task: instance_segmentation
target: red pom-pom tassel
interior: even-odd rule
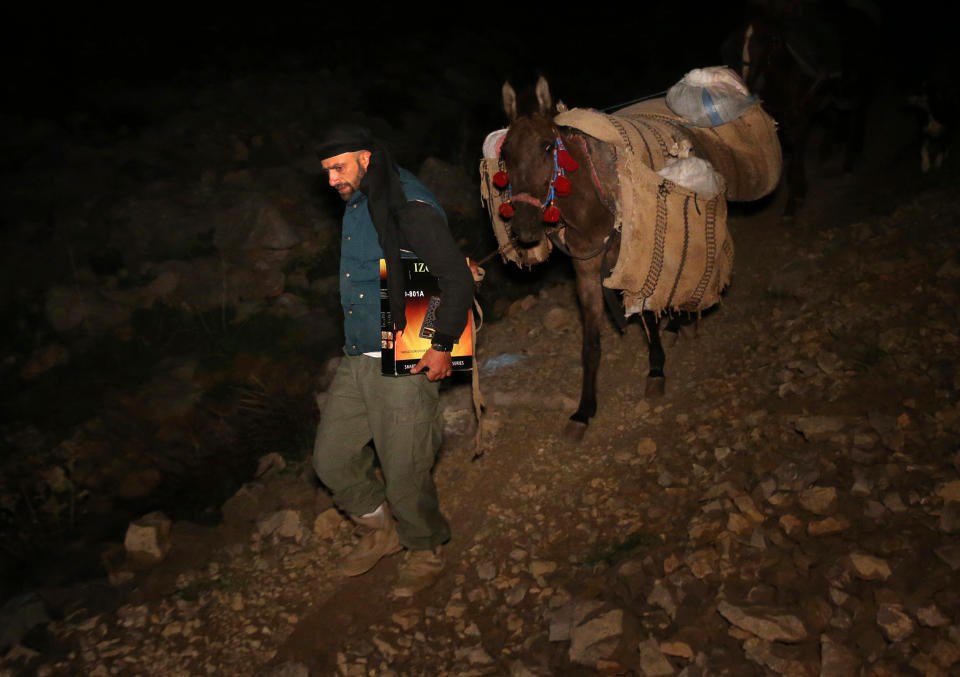
[[[557,196],[561,197],[569,195],[571,191],[571,182],[566,176],[558,176],[554,183],[555,192]]]
[[[504,203],[500,205],[498,212],[503,219],[510,219],[514,214],[514,209],[510,203]]]
[[[544,210],[543,217],[543,221],[550,223],[557,223],[560,219],[560,212],[559,208],[554,205],[551,205]]]
[[[559,151],[557,156],[558,164],[561,168],[568,172],[572,172],[577,170],[579,166],[578,163],[567,150],[564,149]]]
[[[495,173],[493,177],[493,182],[498,188],[502,189],[506,187],[509,183],[509,179],[507,173],[501,170]]]

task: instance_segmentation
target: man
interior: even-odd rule
[[[365,128],[350,125],[333,128],[316,148],[329,182],[346,203],[341,236],[340,293],[344,315],[345,353],[329,391],[316,438],[312,465],[323,483],[332,491],[334,502],[368,531],[344,558],[340,568],[345,575],[359,575],[371,569],[380,559],[406,548],[394,594],[405,598],[435,583],[444,565],[439,546],[450,539],[450,527],[440,511],[431,471],[440,442],[442,423],[438,405],[439,381],[452,373],[450,349],[465,327],[473,295],[471,274],[449,231],[443,210],[427,188],[409,172],[396,166],[385,148]],[[404,280],[400,263],[400,249],[410,250],[423,260],[440,284],[441,298],[432,345],[407,377],[382,376],[379,355],[381,342],[379,260],[385,258],[392,316],[398,330],[404,329]],[[379,482],[374,465],[375,456],[379,461],[384,483]]]

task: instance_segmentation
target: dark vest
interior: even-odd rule
[[[383,257],[376,231],[369,213],[366,196],[357,190],[351,197],[346,206],[342,224],[340,270],[340,295],[344,316],[345,350],[348,354],[354,355],[380,350],[380,261]],[[434,206],[440,213],[445,214],[436,199],[424,185],[409,171],[400,167],[399,172],[404,194],[408,201],[422,201]]]

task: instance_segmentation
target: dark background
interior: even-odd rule
[[[419,7],[347,5],[304,1],[275,4],[252,10],[235,5],[156,5],[145,12],[140,6],[111,9],[49,6],[15,11],[5,23],[3,88],[6,104],[15,112],[63,119],[76,111],[107,115],[101,96],[140,91],[152,84],[179,84],[185,93],[203,83],[228,80],[249,74],[327,71],[342,82],[348,94],[331,97],[328,109],[313,111],[321,121],[357,111],[383,118],[400,130],[411,115],[423,118],[440,133],[449,125],[469,123],[479,131],[502,125],[498,88],[505,78],[517,83],[542,71],[567,104],[605,108],[665,89],[691,68],[720,63],[720,44],[754,7],[748,2],[639,3],[620,11],[583,7],[567,14],[548,4],[535,11],[490,2],[432,11]],[[916,81],[955,49],[945,17],[928,3],[875,2],[885,20],[877,34],[875,64],[887,80]],[[421,145],[414,153],[456,159],[463,152],[438,135],[434,144]],[[139,109],[141,116],[164,116],[168,109]]]
[[[623,10],[584,5],[567,12],[547,3],[535,9],[494,2],[454,6],[346,5],[304,0],[248,8],[235,4],[159,4],[146,8],[127,5],[114,8],[40,5],[10,10],[2,25],[0,91],[7,114],[55,120],[73,134],[108,133],[123,126],[136,130],[171,115],[204,86],[249,77],[281,77],[307,73],[323,74],[339,84],[320,107],[314,105],[304,123],[313,130],[335,120],[359,117],[393,143],[399,161],[415,168],[431,154],[471,171],[484,134],[504,124],[499,92],[504,79],[520,89],[543,73],[555,95],[569,105],[604,109],[664,90],[692,68],[723,63],[721,44],[762,3],[847,18],[845,48],[853,44],[877,83],[907,93],[933,75],[951,78],[959,55],[952,27],[936,2],[790,0],[636,3]],[[865,6],[882,21],[875,26],[860,8]],[[164,97],[151,96],[151,88],[165,87]],[[8,153],[6,165],[23,160]],[[181,100],[168,93],[173,85]],[[17,126],[4,125],[6,135]]]

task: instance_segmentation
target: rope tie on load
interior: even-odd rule
[[[472,460],[476,460],[484,455],[483,442],[483,416],[486,405],[480,389],[477,347],[477,335],[483,324],[483,310],[475,296],[472,303],[474,312],[470,312],[471,335],[473,354],[471,373],[471,385],[472,399],[477,426],[474,441],[474,454]],[[471,270],[475,284],[479,284],[484,278],[485,272],[478,264],[475,268],[471,265]]]

